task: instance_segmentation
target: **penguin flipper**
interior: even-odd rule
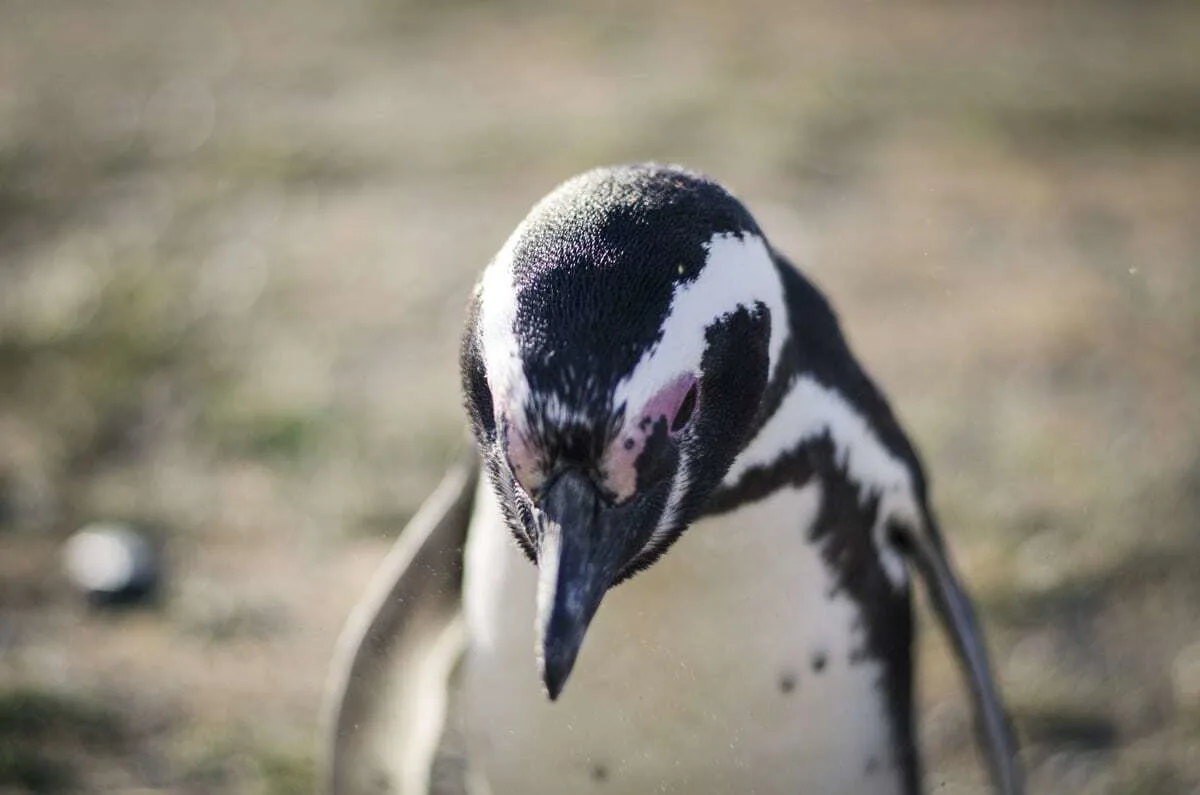
[[[350,614],[339,637],[327,682],[321,729],[321,788],[329,795],[427,794],[429,771],[441,737],[446,714],[448,677],[462,650],[464,639],[461,611],[462,555],[480,469],[473,447],[449,471],[406,526]]]
[[[994,790],[1001,795],[1023,795],[1025,791],[1023,773],[1018,756],[1017,742],[1008,714],[992,673],[984,638],[972,605],[955,572],[933,520],[928,518],[928,532],[900,532],[898,539],[925,586],[943,630],[949,637],[972,700],[976,727]]]

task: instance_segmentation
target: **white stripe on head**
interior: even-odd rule
[[[616,385],[613,406],[626,406],[629,417],[647,403],[667,382],[685,371],[698,375],[706,345],[705,331],[714,321],[739,309],[761,302],[767,306],[772,319],[769,349],[771,375],[774,371],[787,336],[785,300],[779,274],[763,239],[748,232],[740,236],[726,233],[714,235],[706,245],[707,261],[694,281],[677,286],[658,342],[639,359],[633,370]],[[526,232],[524,222],[512,234],[484,272],[480,285],[481,303],[479,322],[482,354],[497,413],[520,422],[522,412],[500,412],[503,407],[524,406],[530,392],[515,330],[518,305],[513,266],[514,248]],[[567,407],[555,404],[564,416]]]
[[[510,415],[500,410],[505,406],[524,406],[529,393],[515,328],[518,306],[513,264],[514,249],[525,229],[522,223],[513,233],[485,270],[480,283],[480,312],[478,320],[481,350],[488,382],[493,394],[493,409],[497,418]],[[515,412],[511,416],[519,420],[523,412]]]
[[[769,375],[773,373],[787,336],[785,296],[779,274],[763,239],[748,232],[740,236],[724,233],[715,235],[705,246],[708,252],[705,264],[694,281],[676,286],[668,314],[661,327],[661,338],[639,360],[631,372],[617,384],[613,401],[614,406],[626,405],[628,412],[635,412],[648,402],[666,383],[684,371],[698,376],[706,346],[705,330],[717,320],[743,307],[751,307],[760,302],[766,305],[771,317],[770,362]]]
[[[788,334],[785,296],[780,276],[764,240],[750,233],[738,235],[723,233],[713,236],[706,245],[707,259],[696,279],[676,287],[667,316],[662,323],[660,340],[642,356],[629,374],[618,383],[613,400],[614,407],[626,406],[626,417],[633,417],[672,379],[687,371],[699,377],[706,346],[706,329],[719,319],[745,307],[751,307],[760,302],[768,308],[771,320],[768,379],[773,375]],[[689,462],[685,453],[681,458],[664,512],[648,546],[654,545],[668,535],[674,525],[690,479]]]
[[[879,501],[873,537],[886,573],[896,588],[906,583],[906,573],[901,556],[889,543],[886,535],[888,520],[897,519],[917,529],[924,525],[910,469],[907,464],[888,450],[873,431],[866,418],[837,392],[822,385],[810,377],[801,377],[784,398],[779,407],[756,436],[735,460],[724,480],[723,486],[732,487],[752,468],[770,465],[784,452],[807,440],[817,438],[827,431],[835,450],[835,460],[860,487],[860,501],[878,495]]]

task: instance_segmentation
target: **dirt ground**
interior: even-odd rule
[[[463,434],[454,361],[463,305],[474,278],[532,202],[563,178],[599,163],[652,159],[681,162],[716,175],[746,201],[770,236],[833,298],[855,347],[886,389],[925,454],[942,523],[978,602],[1024,744],[1033,793],[1200,794],[1200,5],[1186,2],[745,3],[314,1],[0,1],[0,793],[299,793],[312,789],[317,703],[338,626],[397,532],[438,478]],[[60,573],[60,542],[83,523],[113,517],[149,527],[168,554],[167,588],[155,605],[124,611],[88,611]],[[921,690],[931,793],[983,793],[962,696],[941,641],[926,632]]]

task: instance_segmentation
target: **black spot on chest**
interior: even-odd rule
[[[708,513],[722,513],[763,498],[782,488],[800,488],[815,482],[821,493],[820,506],[810,526],[797,528],[818,549],[833,579],[830,598],[845,597],[857,605],[861,615],[852,630],[862,643],[848,650],[846,663],[854,665],[870,662],[880,663],[878,687],[887,706],[893,737],[896,763],[906,783],[906,791],[915,792],[919,778],[914,729],[911,650],[913,630],[910,597],[907,587],[897,588],[888,577],[873,536],[879,508],[879,496],[861,488],[838,462],[834,445],[828,434],[801,442],[768,465],[749,469],[735,486],[717,492],[708,504]],[[828,649],[814,649],[808,664],[814,674],[821,675],[832,661]]]

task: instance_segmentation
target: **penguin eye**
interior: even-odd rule
[[[676,412],[670,426],[671,433],[678,433],[685,427],[692,417],[697,401],[697,386],[694,382],[687,392],[684,398]]]

